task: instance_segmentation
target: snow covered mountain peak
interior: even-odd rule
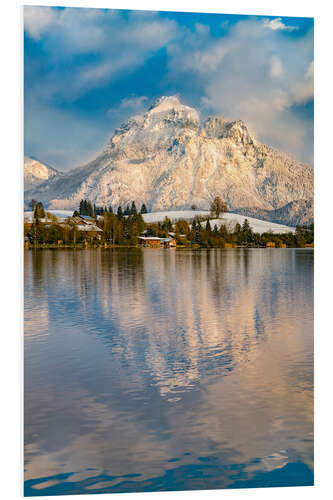
[[[249,209],[263,212],[276,211],[296,200],[303,200],[301,204],[306,214],[303,220],[312,220],[311,201],[313,197],[313,169],[262,143],[254,138],[243,120],[230,121],[218,116],[211,116],[201,123],[196,109],[183,105],[177,96],[162,96],[146,112],[130,118],[117,129],[102,152],[96,159],[84,166],[66,173],[47,179],[35,189],[26,190],[26,199],[34,198],[43,201],[51,208],[77,208],[81,199],[88,199],[97,205],[127,206],[133,199],[138,207],[143,203],[151,210],[187,209],[193,205],[206,210],[214,196],[220,195],[232,210]],[[291,217],[290,209],[285,217]]]
[[[162,96],[156,100],[152,106],[148,110],[148,114],[152,114],[171,111],[178,112],[176,111],[184,112],[184,111],[195,114],[197,117],[198,115],[195,109],[185,105],[179,100],[178,96]]]
[[[179,96],[174,95],[172,96],[162,96],[156,99],[154,103],[149,109],[149,110],[164,109],[164,110],[170,108],[179,106],[183,106],[182,105],[178,97]]]
[[[114,155],[118,151],[126,149],[130,146],[136,148],[135,155],[141,156],[140,151],[156,150],[157,149],[170,147],[177,138],[184,135],[196,135],[200,127],[200,120],[198,112],[194,109],[181,103],[177,96],[163,96],[155,101],[155,102],[145,113],[131,117],[117,129],[107,145],[106,151]]]
[[[201,124],[198,112],[192,107],[182,104],[177,96],[162,96],[154,102],[154,103],[145,113],[131,117],[117,129],[111,138],[106,150],[114,153],[117,148],[126,148],[130,145],[148,143],[152,148],[170,145],[175,143],[175,141],[194,136],[200,136],[210,139],[228,139],[234,144],[240,146],[246,146],[255,144],[255,140],[244,121],[240,120],[229,121],[219,116],[210,116]]]
[[[182,120],[186,122],[191,120],[198,127],[200,121],[198,112],[193,108],[189,106],[182,104],[177,96],[162,96],[156,100],[154,104],[149,108],[146,114],[147,117],[151,118],[155,115],[159,115],[163,119],[160,115],[167,116],[172,122],[172,119],[179,121]]]

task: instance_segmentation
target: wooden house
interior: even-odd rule
[[[75,229],[85,236],[85,238],[92,240],[95,239],[101,239],[101,236],[103,232],[98,226],[91,224],[77,224]]]
[[[176,243],[175,239],[171,237],[163,238],[151,236],[144,236],[139,237],[139,242],[143,247],[156,248],[174,248],[176,247]]]

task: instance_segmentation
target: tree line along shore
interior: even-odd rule
[[[120,247],[159,246],[148,243],[175,242],[171,246],[175,246],[180,249],[193,248],[235,248],[239,247],[254,248],[305,248],[314,246],[314,224],[307,226],[297,226],[295,232],[276,234],[269,232],[260,234],[254,232],[246,218],[242,225],[238,223],[231,225],[223,222],[223,214],[228,210],[227,206],[219,197],[215,197],[210,207],[210,216],[196,216],[191,220],[180,219],[173,222],[166,216],[163,221],[152,223],[146,223],[141,215],[148,212],[144,202],[138,212],[134,201],[124,209],[120,206],[114,214],[112,207],[99,207],[93,204],[88,200],[81,200],[80,205],[71,217],[59,218],[45,210],[42,203],[32,200],[30,204],[33,214],[32,219],[24,222],[24,242],[25,248],[99,248]],[[221,218],[221,223],[219,227],[211,221]]]

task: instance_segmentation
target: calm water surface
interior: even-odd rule
[[[115,250],[25,251],[25,495],[77,494],[82,493],[307,485],[313,484],[313,251],[298,249],[250,249],[188,251],[119,249]]]

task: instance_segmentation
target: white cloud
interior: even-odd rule
[[[297,30],[300,29],[296,26],[289,26],[285,25],[282,21],[282,18],[279,17],[271,20],[266,18],[263,22],[264,26],[274,31],[278,30],[291,31]]]
[[[141,109],[145,106],[147,101],[148,101],[148,97],[146,96],[140,96],[138,97],[135,96],[131,97],[123,98],[120,104],[120,108],[123,109],[127,109],[136,110]]]
[[[204,25],[200,23],[196,23],[195,25],[195,29],[197,33],[201,35],[203,37],[209,36],[210,34],[210,27],[206,25]]]
[[[60,10],[47,7],[29,7],[25,13],[25,31],[31,38],[42,38],[47,47],[49,61],[54,63],[55,70],[45,75],[43,81],[38,83],[34,92],[39,94],[40,98],[49,99],[56,96],[69,101],[76,99],[89,90],[107,85],[114,79],[123,73],[131,73],[144,63],[156,51],[178,37],[178,26],[174,21],[160,18],[158,13],[131,12],[128,20],[117,11],[104,11],[100,9],[67,8]],[[75,57],[82,54],[94,55],[94,62],[82,62],[76,66]],[[60,64],[65,67],[60,75],[57,68]]]
[[[107,111],[107,114],[113,116],[111,117],[116,117],[116,121],[121,122],[127,119],[129,115],[135,115],[144,111],[147,107],[147,103],[150,99],[146,96],[137,96],[133,94],[129,96],[122,99],[118,105],[111,108]]]
[[[306,75],[305,75],[307,79],[312,79],[313,81],[314,75],[314,61],[312,60],[309,64],[307,70]]]
[[[283,69],[283,65],[281,61],[277,56],[273,56],[271,59],[270,74],[272,78],[280,78],[282,75],[284,70]]]
[[[26,32],[31,38],[35,39],[39,39],[44,32],[52,25],[55,25],[58,21],[58,12],[50,7],[24,6],[24,28]]]
[[[97,50],[104,53],[117,51],[131,47],[137,50],[154,50],[163,46],[176,36],[178,27],[176,22],[168,19],[163,20],[154,12],[130,12],[128,20],[117,11],[88,8],[66,8],[61,10],[50,7],[39,7],[29,6],[24,8],[25,32],[32,38],[38,39],[44,36],[56,42],[58,57],[63,57],[67,54],[82,53]],[[48,50],[52,50],[51,43]]]
[[[171,21],[149,20],[150,21],[139,22],[135,25],[130,25],[126,30],[121,33],[121,38],[127,43],[133,43],[143,49],[153,50],[165,46],[170,40],[176,36],[177,32],[177,26],[175,22]]]
[[[313,125],[312,121],[298,116],[293,106],[310,101],[313,97],[313,67],[311,62],[313,57],[313,32],[298,38],[287,37],[279,30],[267,30],[261,20],[244,20],[231,27],[227,35],[218,39],[211,38],[202,45],[199,36],[190,35],[181,46],[175,45],[170,48],[169,80],[191,78],[203,88],[201,103],[204,113],[220,114],[229,119],[244,119],[260,140],[294,155],[300,159],[311,162],[313,143],[312,137]]]
[[[313,98],[314,92],[314,65],[312,61],[309,65],[304,76],[303,81],[297,83],[294,88],[292,92],[292,99],[295,104],[303,104],[307,102]]]
[[[73,82],[76,88],[88,86],[90,88],[106,81],[120,73],[123,69],[129,66],[135,67],[138,60],[135,54],[124,54],[126,55],[121,55],[116,59],[107,59],[97,64],[85,65],[77,74]]]
[[[293,106],[309,102],[313,97],[313,31],[298,37],[286,36],[287,32],[295,31],[298,26],[287,26],[282,18],[268,19],[247,19],[230,26],[226,35],[218,38],[212,36],[209,27],[203,24],[196,24],[193,30],[180,26],[176,22],[152,12],[129,12],[127,19],[118,11],[95,9],[66,8],[61,10],[48,7],[25,7],[24,13],[26,34],[36,40],[42,39],[48,56],[48,60],[54,68],[37,81],[31,92],[41,101],[48,103],[55,97],[63,101],[73,101],[92,89],[105,86],[123,75],[132,73],[147,62],[158,49],[166,47],[168,55],[168,73],[166,81],[159,82],[162,89],[164,83],[183,93],[184,82],[193,82],[193,87],[202,93],[201,105],[207,112],[221,114],[231,119],[240,118],[246,120],[260,139],[304,159],[311,156],[313,122],[296,117]],[[132,95],[120,102],[117,113],[122,116],[129,113],[141,111],[146,101],[146,96]],[[85,53],[89,55],[89,60],[84,58]]]
[[[101,49],[107,42],[107,32],[104,24],[106,17],[102,9],[66,8],[60,10],[56,8],[43,6],[44,7],[26,6],[24,9],[24,25],[25,31],[30,38],[38,39],[43,38],[54,42],[57,46],[58,52],[51,55],[61,58],[68,54],[82,53],[93,50]],[[116,23],[118,13],[114,17],[106,16],[110,23]],[[52,51],[52,43],[50,43],[47,48]]]

